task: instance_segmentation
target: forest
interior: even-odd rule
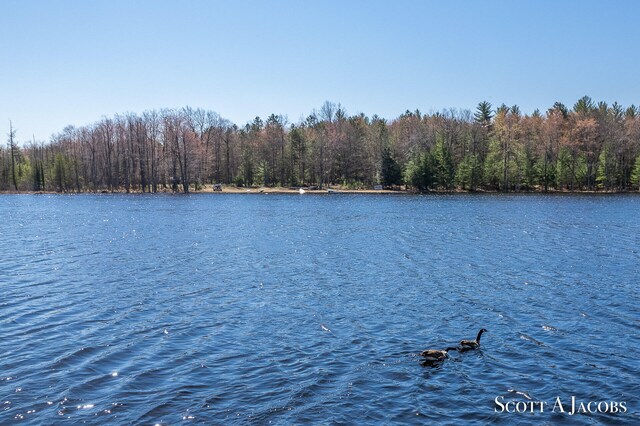
[[[558,102],[544,112],[536,110],[530,115],[522,114],[519,107],[502,105],[496,108],[486,101],[480,102],[475,111],[451,109],[428,114],[409,110],[393,120],[361,114],[349,115],[340,104],[327,102],[300,122],[290,123],[285,116],[272,114],[264,120],[259,117],[241,127],[212,111],[190,108],[158,110],[118,115],[81,127],[68,126],[47,141],[20,140],[11,123],[6,144],[0,148],[0,191],[99,192],[192,192],[214,183],[244,187],[256,186],[369,188],[375,185],[414,191],[494,191],[507,192],[544,191],[640,191],[640,109],[633,105],[625,108],[617,103],[596,102],[586,95],[569,108]]]

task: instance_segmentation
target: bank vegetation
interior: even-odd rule
[[[640,112],[637,107],[595,102],[586,95],[569,108],[558,102],[545,111],[523,114],[518,107],[502,105],[494,109],[488,102],[481,102],[475,111],[451,109],[427,114],[410,110],[392,120],[362,114],[350,115],[339,105],[328,102],[301,122],[291,123],[282,115],[271,115],[264,120],[258,117],[241,127],[221,117],[218,113],[201,109],[184,108],[117,115],[82,127],[67,127],[47,141],[19,140],[16,130],[10,125],[6,146],[0,147],[0,191],[119,192],[197,191],[214,183],[244,187],[326,187],[332,185],[353,189],[370,188],[376,185],[422,191],[637,191],[640,186]]]

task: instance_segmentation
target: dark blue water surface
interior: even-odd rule
[[[529,196],[221,195],[201,194],[188,196],[101,195],[5,195],[0,198],[0,422],[120,424],[372,424],[495,423],[638,424],[640,389],[640,196]],[[473,338],[481,326],[487,328],[480,350],[453,354],[438,368],[423,367],[415,354],[425,348],[444,348],[464,338]],[[626,414],[563,414],[550,412],[557,396],[569,405],[572,395],[580,401],[626,401]],[[545,401],[545,413],[496,413],[495,397],[508,401]]]

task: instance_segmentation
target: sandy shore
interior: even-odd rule
[[[221,191],[213,191],[213,185],[206,185],[199,190],[191,189],[189,193],[196,194],[289,194],[295,195],[308,194],[381,194],[404,195],[412,195],[419,194],[419,192],[402,188],[395,190],[381,189],[383,190],[365,189],[347,189],[337,186],[326,187],[321,190],[302,187],[303,193],[300,188],[282,187],[238,187],[231,185],[227,186],[223,185]],[[639,194],[640,192],[636,190],[632,191],[608,191],[602,190],[594,191],[580,190],[582,191],[556,190],[550,190],[546,192],[540,189],[516,192],[510,192],[507,194],[573,194],[577,195],[582,194],[604,195],[619,194]],[[450,191],[438,190],[433,190],[427,192],[430,194],[501,194],[497,191],[479,190],[473,192],[459,189],[455,189]],[[0,195],[5,194],[62,194],[61,192],[51,191],[0,191]],[[127,194],[125,190],[121,189],[116,191],[111,191],[101,190],[96,192],[90,191],[79,192],[81,194],[92,194],[96,193],[109,194]],[[158,188],[157,194],[173,194],[170,188]],[[136,189],[129,192],[131,194],[142,194],[142,191]],[[80,194],[76,192],[66,192],[66,194]]]
[[[399,190],[349,189],[344,189],[334,186],[322,189],[310,189],[303,187],[301,193],[300,188],[276,187],[249,187],[223,186],[221,191],[213,191],[213,185],[206,185],[198,190],[190,189],[190,193],[195,194],[209,193],[210,194],[294,194],[298,195],[303,194],[393,194],[411,194],[411,191]],[[79,193],[71,191],[69,192],[44,191],[0,191],[0,194],[85,194],[101,193],[104,194],[123,194],[128,193],[123,189],[114,191],[100,190],[96,192],[90,191],[84,191]],[[157,194],[170,194],[174,192],[168,188],[158,188]],[[137,189],[129,191],[132,194],[140,194],[143,192]]]
[[[212,186],[208,186],[198,192],[210,192],[216,194],[232,193],[235,194],[294,194],[301,194],[300,188],[274,187],[261,187],[241,188],[233,186],[223,186],[222,191],[213,191]],[[304,194],[329,194],[333,193],[337,194],[341,193],[352,194],[406,194],[408,191],[400,190],[384,190],[362,189],[343,189],[335,187],[321,189],[308,189],[303,187],[302,190]]]

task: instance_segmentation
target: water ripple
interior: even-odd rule
[[[326,197],[172,196],[4,196],[0,208],[0,249],[6,254],[0,263],[0,422],[120,424],[301,424],[353,423],[372,424],[553,424],[563,420],[574,424],[639,423],[637,404],[640,394],[636,363],[640,349],[639,328],[640,226],[638,197],[528,196],[427,196],[405,197],[357,196]],[[499,414],[494,411],[494,398],[501,396],[506,401],[548,401],[575,395],[583,400],[626,401],[631,411],[623,415]],[[422,367],[418,353],[425,348],[445,348],[474,335],[481,326],[489,329],[478,351],[451,354],[446,362],[432,368]]]

